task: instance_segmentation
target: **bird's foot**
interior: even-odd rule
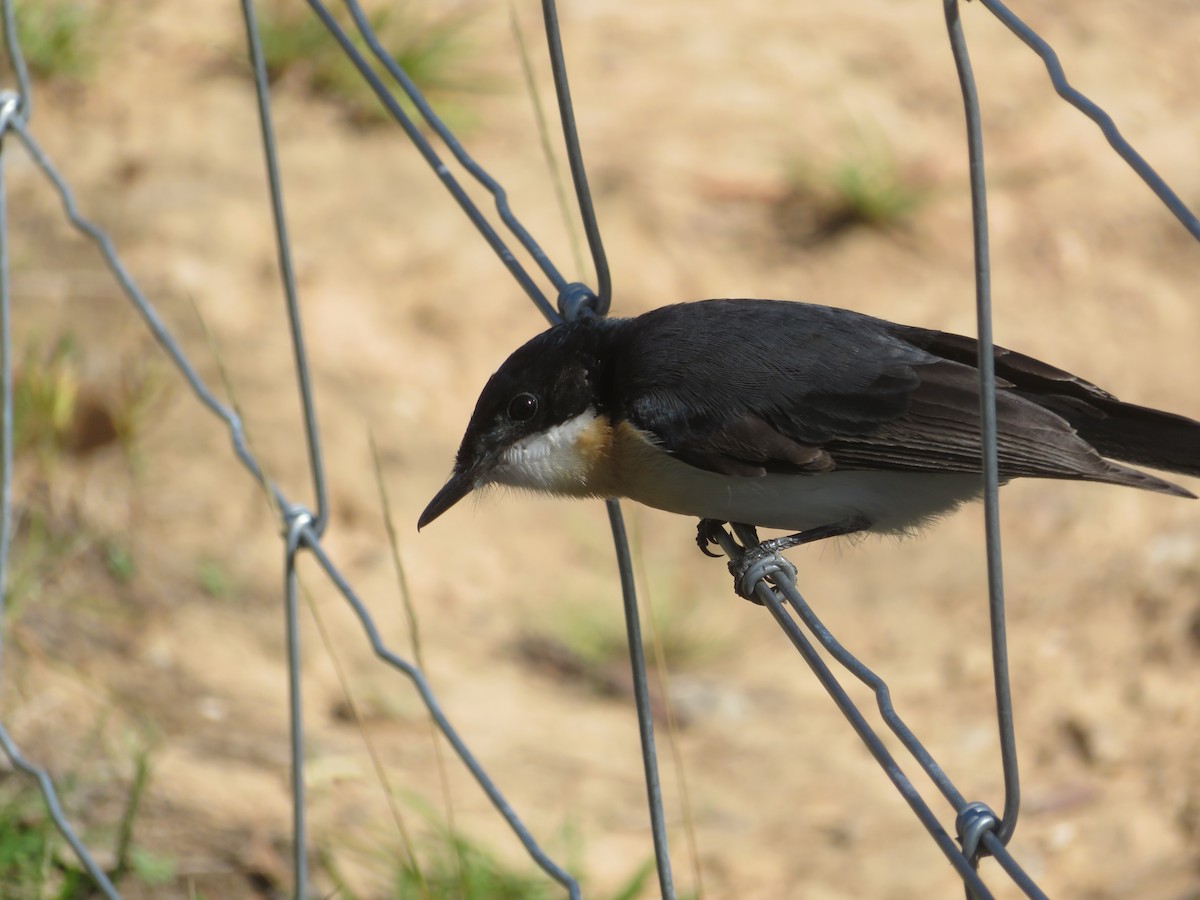
[[[731,526],[736,539],[723,529],[724,523],[714,520],[702,520],[698,532],[698,544],[703,536],[707,542],[700,547],[708,554],[707,544],[720,544],[730,555],[728,567],[734,578],[736,592],[742,597],[761,606],[762,602],[756,595],[757,585],[763,580],[782,572],[794,580],[796,568],[779,554],[784,550],[823,539],[855,533],[869,528],[871,523],[865,519],[857,517],[841,523],[819,527],[774,539],[759,541],[756,530],[752,527],[735,523]]]

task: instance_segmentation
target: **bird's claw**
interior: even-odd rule
[[[723,530],[725,523],[719,520],[706,518],[699,521],[697,528],[696,542],[702,553],[711,558],[719,558],[724,554],[713,552],[708,548],[715,545],[719,547],[719,540],[716,534]]]

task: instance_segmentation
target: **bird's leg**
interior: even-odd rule
[[[871,522],[863,517],[857,516],[841,523],[823,526],[761,542],[756,547],[748,548],[751,552],[764,548],[767,554],[775,553],[801,545],[829,538],[857,533],[870,527]]]
[[[871,523],[863,517],[856,517],[840,523],[822,526],[782,537],[755,543],[756,534],[753,528],[748,526],[734,525],[735,532],[743,542],[743,552],[730,560],[728,567],[735,580],[735,586],[738,594],[757,604],[762,604],[753,594],[753,586],[745,583],[747,574],[754,566],[784,550],[819,540],[856,533],[869,528]]]

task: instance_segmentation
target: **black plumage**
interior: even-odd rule
[[[715,300],[663,307],[633,319],[578,323],[601,334],[603,372],[595,385],[599,399],[617,416],[654,435],[664,449],[697,467],[739,476],[767,471],[898,470],[973,473],[981,469],[977,348],[973,338],[899,325],[846,310],[788,301]],[[1122,402],[1083,379],[1027,356],[996,347],[998,443],[1001,477],[1048,477],[1110,482],[1178,494],[1188,493],[1160,479],[1105,461],[1102,456],[1191,475],[1200,475],[1200,422]]]

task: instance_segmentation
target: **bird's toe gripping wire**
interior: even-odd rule
[[[697,543],[706,555],[718,556],[707,548],[717,544],[729,559],[728,568],[734,578],[736,593],[759,606],[763,603],[755,594],[756,587],[763,578],[769,579],[777,573],[786,572],[794,579],[796,572],[794,566],[779,554],[779,543],[787,539],[761,542],[754,527],[732,522],[729,529],[725,528],[726,523],[712,519],[701,519],[697,531]]]

